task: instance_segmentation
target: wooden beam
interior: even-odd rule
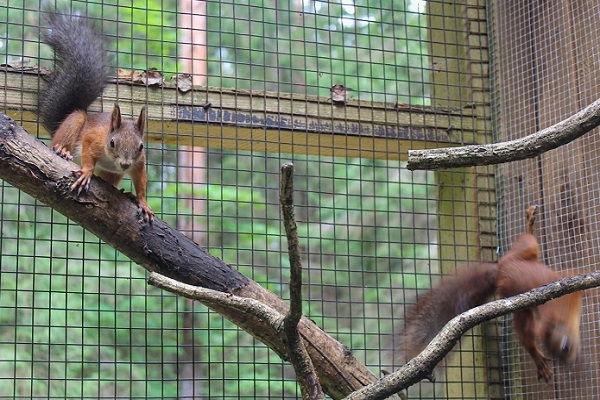
[[[266,92],[232,90],[209,87],[198,87],[186,93],[181,92],[171,83],[149,87],[115,80],[109,84],[102,97],[89,108],[93,111],[108,110],[117,100],[124,114],[135,115],[143,104],[148,105],[148,138],[150,142],[173,145],[187,145],[234,150],[405,160],[408,150],[474,143],[475,119],[470,117],[472,110],[417,106],[350,100],[344,105],[333,104],[328,98]],[[39,134],[36,114],[38,88],[44,84],[36,72],[4,70],[0,74],[5,83],[0,89],[0,107],[30,132]]]
[[[467,104],[473,104],[473,116],[476,121],[474,141],[478,144],[491,142],[491,123],[490,118],[487,33],[485,0],[470,0],[466,2],[427,2],[427,10],[430,39],[430,55],[433,68],[431,79],[432,102],[437,106],[456,107]],[[496,255],[493,246],[495,239],[495,197],[492,167],[470,167],[436,171],[435,176],[438,187],[438,244],[440,273],[452,274],[458,266],[468,261],[495,261]],[[448,398],[486,398],[502,389],[488,383],[496,374],[499,359],[491,352],[486,353],[486,357],[481,356],[486,349],[497,345],[484,337],[483,332],[493,331],[483,324],[464,336],[461,342],[461,354],[456,353],[446,360],[447,369],[445,391]]]

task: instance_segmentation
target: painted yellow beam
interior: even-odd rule
[[[328,98],[266,92],[231,90],[207,87],[198,87],[186,93],[180,91],[172,84],[149,86],[113,81],[106,89],[102,98],[89,107],[91,111],[110,110],[114,102],[118,101],[124,114],[136,115],[142,105],[148,105],[148,139],[155,143],[253,151],[404,160],[409,149],[469,144],[474,142],[475,119],[470,117],[471,110],[434,107],[424,107],[355,100],[350,100],[345,104],[334,104]],[[35,72],[2,71],[0,77],[5,83],[0,89],[0,107],[33,134],[39,133],[36,115],[38,91],[43,82]]]

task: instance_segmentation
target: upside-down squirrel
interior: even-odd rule
[[[147,179],[143,138],[147,110],[143,107],[138,118],[134,121],[122,118],[119,106],[115,104],[112,112],[102,113],[87,113],[87,108],[102,92],[106,85],[108,64],[103,37],[86,17],[64,14],[49,10],[42,13],[42,20],[46,26],[41,31],[41,39],[54,50],[56,62],[54,75],[39,94],[38,109],[41,122],[52,135],[51,145],[55,152],[67,159],[73,158],[81,165],[81,169],[74,171],[77,178],[70,188],[79,194],[88,190],[93,172],[114,186],[118,185],[125,173],[129,174],[133,182],[144,219],[152,222],[154,214],[146,199],[146,189]]]
[[[396,336],[398,349],[405,363],[422,351],[449,320],[461,313],[482,304],[495,293],[502,298],[517,295],[559,279],[562,277],[539,261],[539,245],[532,233],[536,207],[532,205],[527,211],[527,225],[526,232],[516,239],[510,251],[500,258],[498,263],[484,263],[472,264],[458,270],[456,274],[443,279],[439,284],[426,293],[407,311],[404,329]],[[573,363],[577,358],[580,339],[581,292],[575,292],[552,300],[533,308],[514,313],[513,320],[514,329],[518,339],[536,364],[538,377],[549,381],[552,377],[552,371],[548,363],[549,359],[538,346],[538,340],[550,354],[565,364]]]

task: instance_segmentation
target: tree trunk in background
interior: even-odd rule
[[[197,0],[180,0],[180,25],[179,54],[183,73],[191,74],[193,85],[205,85],[207,73],[206,24],[206,2]],[[205,307],[189,299],[184,299],[183,324],[184,331],[183,342],[182,362],[179,367],[179,381],[178,394],[181,399],[201,398],[201,380],[206,376],[201,367],[199,349],[203,347],[197,341],[195,331],[200,328],[195,317],[195,307]],[[189,183],[195,186],[206,184],[206,153],[203,148],[190,148],[181,146],[179,150],[178,182],[183,183]],[[178,229],[194,240],[197,244],[204,245],[205,241],[204,233],[205,228],[197,217],[205,213],[205,199],[191,198],[185,201],[186,207],[191,210],[191,216],[180,215],[178,221]]]

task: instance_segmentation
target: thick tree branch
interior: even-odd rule
[[[438,169],[498,164],[531,158],[566,144],[580,137],[600,125],[600,99],[596,101],[572,116],[552,126],[520,139],[498,143],[481,145],[421,150],[409,150],[407,168],[411,170],[434,170]]]
[[[503,315],[542,304],[552,299],[570,293],[600,286],[600,273],[590,273],[561,279],[554,282],[513,297],[497,300],[469,310],[459,315],[447,323],[443,329],[419,355],[394,372],[386,376],[379,381],[357,391],[348,396],[347,400],[367,400],[383,399],[431,376],[434,368],[452,349],[462,336],[468,330],[481,323]]]
[[[243,297],[254,299],[285,315],[289,307],[285,302],[219,259],[209,254],[187,237],[157,218],[152,226],[144,223],[135,201],[103,181],[94,177],[89,192],[78,197],[69,191],[73,180],[72,171],[78,168],[75,164],[62,159],[43,144],[27,133],[8,116],[0,113],[0,178],[38,199],[74,221],[151,272],[156,272],[181,282]],[[375,381],[376,377],[363,365],[355,359],[345,346],[329,336],[308,319],[302,318],[299,325],[300,333],[315,367],[324,391],[333,398],[340,398],[365,385]],[[213,309],[264,343],[282,357],[287,357],[287,350],[277,331],[262,320],[221,302],[208,305]]]
[[[288,248],[290,264],[290,309],[284,320],[282,335],[282,339],[287,345],[289,352],[290,362],[294,367],[301,390],[303,399],[324,399],[323,392],[314,367],[303,343],[298,329],[298,325],[302,317],[302,266],[297,228],[294,214],[293,193],[293,177],[294,167],[292,163],[282,164],[281,170],[280,203],[284,225],[288,242]]]

